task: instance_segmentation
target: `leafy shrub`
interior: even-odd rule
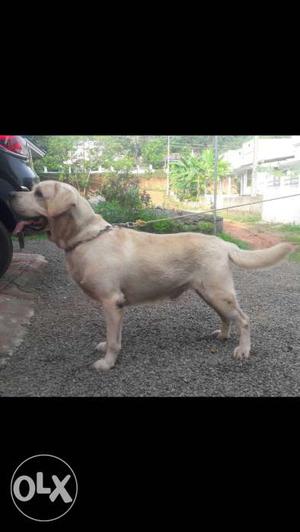
[[[179,223],[177,223],[171,219],[166,219],[168,220],[164,220],[150,223],[145,226],[145,227],[142,226],[138,229],[141,231],[152,233],[164,234],[168,234],[180,232],[182,230]]]
[[[95,212],[101,214],[102,217],[110,223],[116,224],[119,223],[134,222],[138,220],[144,221],[146,222],[154,220],[153,222],[144,226],[137,227],[138,230],[162,234],[184,232],[199,232],[209,234],[213,234],[213,224],[209,222],[201,221],[196,224],[183,223],[177,220],[171,218],[156,222],[155,218],[160,218],[165,217],[159,212],[150,208],[136,208],[134,209],[122,206],[116,200],[108,202],[100,203],[94,207]]]
[[[150,196],[145,191],[141,194],[139,187],[139,182],[138,178],[127,173],[121,173],[119,174],[108,174],[104,179],[100,192],[108,202],[117,202],[119,205],[128,209],[140,209],[144,206],[149,205],[150,201]]]
[[[122,206],[115,200],[111,201],[107,201],[103,203],[100,203],[94,207],[95,212],[101,215],[104,219],[110,223],[120,223],[131,222],[136,221],[139,217],[140,209],[136,208],[135,209]]]

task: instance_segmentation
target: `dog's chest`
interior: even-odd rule
[[[74,259],[74,257],[67,258],[66,263],[66,269],[69,274],[82,290],[90,297],[97,300],[99,299],[99,290],[96,290],[96,283],[98,288],[101,284],[99,281],[99,276],[97,276],[98,281],[99,282],[95,283],[95,277],[87,275],[87,271],[86,262],[83,260],[78,261]]]
[[[83,282],[84,276],[85,266],[84,261],[78,261],[74,260],[74,257],[67,257],[66,260],[66,269],[68,273],[73,279],[74,281],[82,287],[81,283]]]

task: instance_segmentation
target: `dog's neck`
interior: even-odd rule
[[[58,246],[59,248],[64,249],[74,246],[77,242],[90,239],[98,233],[102,229],[109,225],[101,216],[95,213],[87,201],[80,197],[78,204],[67,211],[56,217],[48,219],[49,225],[48,238]]]

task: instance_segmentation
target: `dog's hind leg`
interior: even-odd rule
[[[201,286],[201,291],[198,289],[195,290],[198,295],[212,308],[214,309],[221,319],[221,328],[211,333],[221,340],[225,340],[228,339],[230,335],[231,325],[231,321],[225,313],[223,313],[221,309],[215,305],[213,300],[205,290]]]
[[[222,322],[222,327],[218,336],[223,339],[228,337],[231,323],[235,322],[238,326],[240,333],[240,341],[238,346],[234,351],[234,357],[240,359],[249,357],[250,351],[250,325],[248,316],[240,309],[233,287],[228,286],[224,289],[224,285],[220,286],[206,286],[202,283],[199,283],[195,290],[218,314],[221,318]]]
[[[105,357],[95,362],[93,366],[98,370],[108,370],[114,366],[121,348],[121,340],[123,316],[123,308],[118,304],[115,299],[102,301],[107,329],[107,341],[100,344],[97,347],[101,349],[105,348],[106,352]]]
[[[213,335],[218,339],[223,341],[228,339],[230,336],[231,326],[231,322],[228,320],[222,317],[221,318],[221,329],[218,329],[213,332]]]

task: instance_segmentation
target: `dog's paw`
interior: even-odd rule
[[[105,358],[97,360],[93,365],[93,368],[97,370],[98,371],[107,371],[112,368],[114,364],[108,362]]]
[[[250,348],[245,348],[238,346],[239,347],[235,348],[233,355],[235,359],[239,360],[248,359],[250,355]]]
[[[95,349],[98,351],[105,353],[106,352],[106,348],[107,344],[106,342],[101,342],[97,344]]]
[[[229,337],[229,333],[228,335],[224,335],[222,331],[220,330],[215,330],[212,334],[214,337],[220,340],[224,341],[228,339]]]

